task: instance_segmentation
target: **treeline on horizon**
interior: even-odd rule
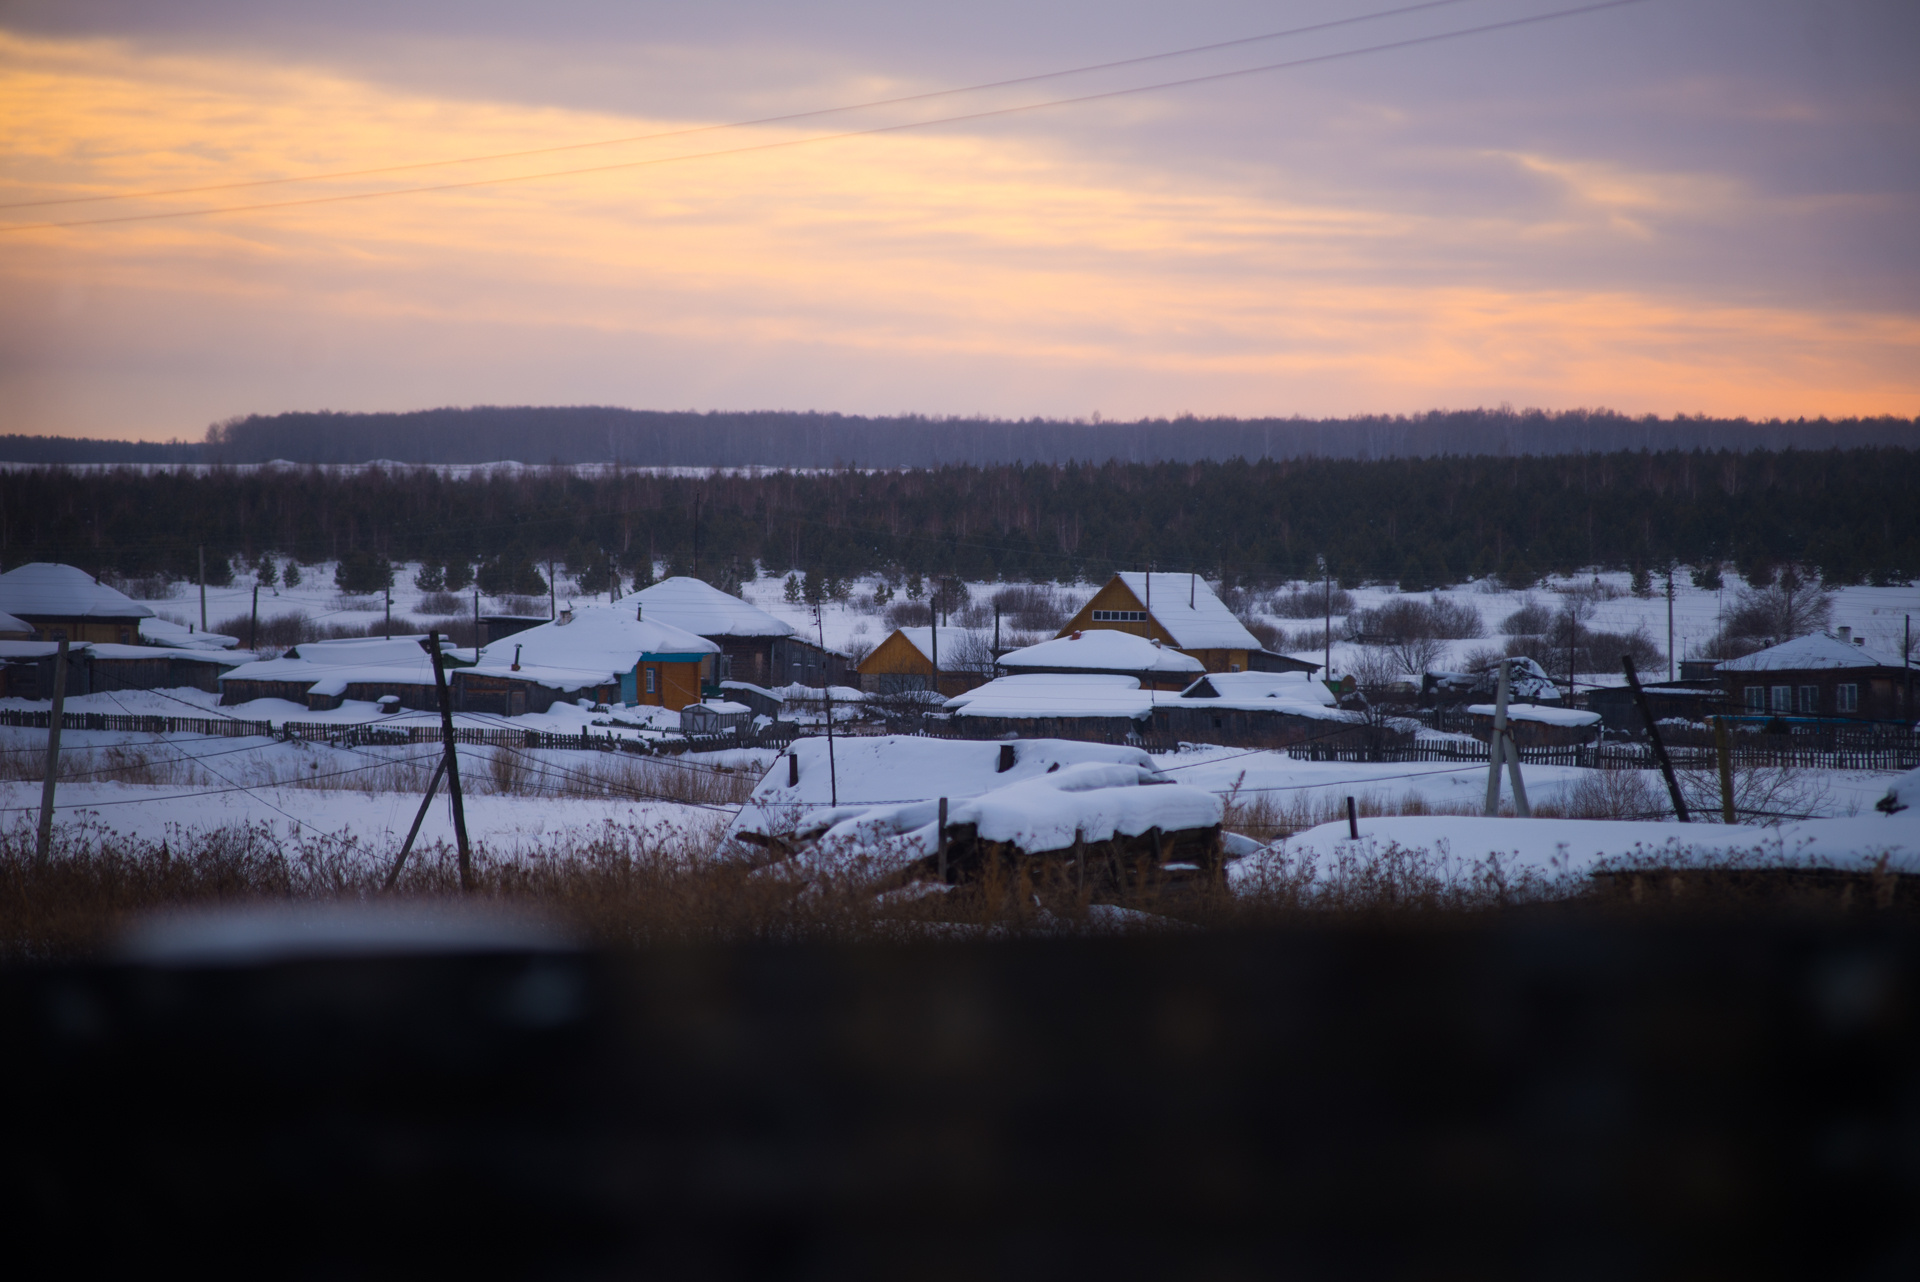
[[[520,578],[506,569],[554,563],[604,579],[608,557],[628,581],[660,569],[718,579],[805,570],[844,577],[893,570],[979,579],[1099,581],[1116,569],[1154,568],[1249,584],[1316,577],[1322,555],[1340,582],[1393,581],[1415,591],[1494,573],[1514,582],[1581,569],[1729,564],[1751,580],[1777,565],[1798,564],[1832,582],[1904,582],[1920,573],[1920,451],[1882,448],[1814,451],[1675,451],[1548,457],[960,466],[924,470],[675,475],[625,469],[503,468],[458,475],[431,468],[18,469],[0,474],[0,565],[52,559],[123,578],[161,574],[191,579],[202,546],[215,582],[269,554],[310,564],[349,557],[495,567],[491,582]]]
[[[301,412],[236,418],[211,426],[202,442],[138,442],[13,435],[0,438],[0,460],[33,463],[368,463],[618,463],[648,467],[904,468],[1015,463],[1181,462],[1272,459],[1554,455],[1642,450],[1768,450],[1920,445],[1920,422],[1898,417],[1760,421],[1703,417],[1634,417],[1605,411],[1475,410],[1340,418],[1182,418],[1117,421],[1009,420],[775,412],[660,412],[598,407],[478,407],[398,413]]]

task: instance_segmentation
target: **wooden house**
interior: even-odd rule
[[[1201,661],[1179,650],[1133,633],[1100,626],[1001,654],[997,665],[1010,674],[1109,674],[1133,677],[1142,688],[1177,692],[1192,684],[1205,670]]]
[[[974,668],[959,668],[956,662],[963,652],[978,651],[985,638],[966,629],[934,626],[896,628],[856,667],[861,690],[882,697],[935,690],[936,655],[940,655],[937,694],[949,698],[979,688],[989,680],[989,675]]]
[[[847,685],[854,684],[853,666],[847,657],[809,640],[791,624],[705,582],[689,576],[673,576],[636,592],[629,598],[650,618],[672,625],[716,644],[721,650],[714,677],[715,681],[738,680],[763,687]]]
[[[476,664],[460,673],[456,681],[456,706],[466,710],[489,711],[505,715],[544,711],[556,701],[585,698],[597,703],[663,707],[675,711],[702,699],[703,686],[715,683],[721,651],[719,645],[648,615],[644,604],[630,599],[614,605],[563,609],[557,619],[484,646]]]
[[[373,703],[390,694],[405,708],[432,712],[439,708],[438,693],[425,636],[390,638],[359,638],[300,643],[277,659],[253,661],[231,669],[218,679],[223,706],[270,698],[300,703],[315,711],[331,710],[350,700]],[[443,671],[462,662],[442,640]]]
[[[80,568],[56,563],[30,563],[0,575],[0,610],[29,627],[32,640],[108,643],[130,645],[139,643],[141,622],[154,614],[148,607],[103,584]]]
[[[1309,673],[1207,673],[1181,691],[1176,698],[1156,698],[1151,712],[1155,734],[1187,741],[1238,747],[1283,748],[1312,742],[1338,748],[1365,746],[1374,738],[1406,739],[1406,733],[1368,725],[1362,714],[1338,709],[1332,690]]]
[[[7,640],[0,642],[0,697],[44,701],[52,698],[58,642]],[[91,647],[83,643],[76,645],[70,643],[64,693],[70,698],[91,693]]]
[[[252,652],[212,648],[175,648],[151,645],[96,644],[90,647],[90,692],[191,688],[213,693],[219,692],[221,676],[254,660]]]
[[[1061,638],[1093,628],[1113,629],[1163,643],[1198,660],[1206,672],[1286,671],[1317,671],[1319,665],[1266,651],[1255,636],[1226,608],[1203,579],[1191,574],[1124,572],[1115,574],[1059,632]]]
[[[1914,688],[1916,673],[1897,658],[1871,650],[1845,626],[1830,634],[1811,634],[1717,665],[1725,703],[1748,717],[1914,722],[1915,716]]]

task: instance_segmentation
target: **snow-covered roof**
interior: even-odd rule
[[[518,652],[522,666],[529,665],[613,674],[631,672],[643,659],[719,653],[719,646],[697,634],[652,617],[638,618],[641,609],[628,601],[611,605],[574,607],[570,622],[567,616],[503,638],[482,648],[482,662],[510,666]]]
[[[132,660],[136,661],[175,660],[189,662],[222,664],[231,668],[252,661],[257,657],[253,652],[206,649],[191,649],[95,642],[88,647],[95,660]]]
[[[291,656],[245,663],[222,674],[220,680],[290,682],[306,682],[311,694],[340,694],[348,683],[372,683],[435,686],[431,658],[416,646],[411,659],[325,661]]]
[[[752,709],[744,705],[724,700],[708,699],[695,704],[691,704],[682,709],[683,713],[690,710],[703,710],[720,715],[752,715]]]
[[[1236,619],[1205,582],[1187,574],[1155,573],[1151,575],[1151,592],[1146,572],[1120,572],[1118,577],[1149,611],[1152,617],[1173,639],[1175,645],[1183,649],[1234,649],[1261,650],[1261,643]]]
[[[331,665],[373,665],[393,663],[408,664],[428,661],[423,635],[391,638],[348,638],[300,643],[286,651],[286,658]]]
[[[947,826],[972,825],[983,840],[1008,843],[1028,854],[1064,850],[1078,839],[1095,842],[1157,830],[1174,832],[1215,827],[1223,820],[1224,804],[1220,796],[1198,787],[1170,783],[1149,765],[1085,762],[1014,782],[970,798],[950,801]],[[938,802],[922,801],[897,806],[837,810],[815,817],[798,835],[819,837],[816,845],[789,865],[797,869],[848,867],[878,873],[904,869],[934,853],[938,847]]]
[[[686,576],[673,576],[632,594],[630,599],[642,605],[647,616],[704,637],[774,637],[795,635],[794,626],[698,579]]]
[[[142,639],[152,644],[184,649],[233,649],[238,647],[239,638],[210,632],[199,631],[157,616],[140,619],[139,632]]]
[[[33,632],[32,626],[24,621],[4,611],[0,611],[0,632]]]
[[[58,643],[53,641],[9,640],[0,640],[0,661],[15,661],[46,658],[57,654]],[[88,643],[75,642],[69,644],[69,656],[75,655],[90,648]]]
[[[946,701],[945,708],[958,716],[1008,718],[1073,717],[1121,717],[1141,720],[1151,715],[1155,692],[1142,690],[1137,678],[1104,674],[1027,674],[1002,677]]]
[[[154,611],[113,588],[97,582],[92,575],[76,567],[63,564],[32,562],[0,575],[0,608],[15,615],[66,618],[122,619],[151,617]]]
[[[557,667],[523,663],[517,670],[508,662],[483,662],[477,665],[457,669],[459,673],[524,681],[568,693],[613,683],[618,678],[608,671]]]
[[[1307,672],[1291,672],[1208,673],[1181,692],[1184,699],[1216,699],[1237,705],[1250,700],[1274,700],[1292,703],[1304,703],[1331,708],[1337,701],[1325,682]]]
[[[1003,667],[1097,670],[1107,672],[1155,672],[1181,674],[1204,672],[1204,664],[1191,656],[1133,634],[1105,628],[1091,628],[1007,653],[999,661]]]
[[[1900,660],[1834,635],[1817,633],[1794,639],[1741,658],[1725,661],[1719,665],[1719,672],[1748,672],[1885,667],[1899,667]]]
[[[1595,725],[1602,719],[1599,713],[1568,708],[1509,702],[1507,714],[1509,721],[1523,721],[1567,727],[1583,727]],[[1492,718],[1496,713],[1496,704],[1472,704],[1465,709],[1471,715]]]

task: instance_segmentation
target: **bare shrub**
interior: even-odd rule
[[[895,628],[928,626],[932,620],[931,608],[925,601],[897,600],[887,607],[884,618],[889,626]]]
[[[449,591],[440,590],[424,592],[419,598],[417,608],[425,613],[439,615],[454,615],[460,613],[464,604],[458,595]]]
[[[1665,817],[1669,809],[1663,791],[1656,787],[1645,772],[1637,770],[1598,769],[1583,771],[1572,788],[1567,791],[1563,804],[1565,817],[1595,819],[1645,819]],[[1535,812],[1544,816],[1549,807],[1541,806]]]
[[[101,575],[102,581],[135,600],[168,600],[177,598],[183,594],[187,585],[162,574],[122,577],[107,571]]]
[[[1324,587],[1309,585],[1275,593],[1270,602],[1268,612],[1276,617],[1292,619],[1322,619],[1329,613],[1338,616],[1349,615],[1353,609],[1353,597],[1343,588],[1333,587],[1330,598]]]
[[[1705,658],[1736,658],[1797,637],[1827,629],[1832,619],[1832,594],[1816,580],[1805,578],[1791,566],[1766,586],[1742,588],[1721,616],[1719,632],[1704,646]]]
[[[1825,772],[1792,765],[1760,766],[1736,764],[1731,773],[1736,822],[1769,825],[1823,813],[1831,803],[1831,792]],[[1723,819],[1723,806],[1717,762],[1710,758],[1676,767],[1676,776],[1684,798],[1698,820],[1713,822]]]
[[[528,776],[520,753],[506,748],[494,748],[488,757],[488,778],[493,794],[507,796],[514,795],[522,791]]]
[[[1056,634],[1084,603],[1084,597],[1064,591],[1051,583],[1009,585],[996,590],[991,598],[993,606],[1001,612],[1003,625],[1028,633]]]
[[[1546,604],[1528,596],[1520,607],[1508,615],[1500,625],[1500,634],[1511,637],[1537,637],[1546,635],[1554,626],[1556,611]]]

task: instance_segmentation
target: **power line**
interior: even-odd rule
[[[515,159],[791,122],[985,91],[1210,52],[1370,22],[1458,4],[1466,0],[1427,0],[1413,5],[1181,49],[954,88],[732,122],[585,142],[369,168],[177,188],[0,203],[1,210],[154,198],[363,177],[430,168]]]
[[[629,170],[690,161],[768,152],[824,143],[1007,117],[1032,111],[1083,104],[1309,66],[1539,24],[1637,4],[1645,0],[1602,0],[1583,6],[1332,53],[1079,96],[911,122],[680,155],[502,177],[240,205],[14,225],[0,231],[16,232],[153,221],[364,201],[386,197],[435,193]]]

